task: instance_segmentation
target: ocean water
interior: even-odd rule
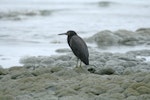
[[[69,48],[66,42],[66,36],[58,36],[59,33],[65,32],[68,30],[74,30],[78,32],[80,36],[84,38],[89,37],[100,31],[105,29],[113,31],[120,29],[125,29],[129,30],[134,31],[139,28],[144,27],[150,27],[150,0],[77,0],[73,1],[69,0],[0,0],[0,65],[5,68],[20,65],[19,60],[21,57],[28,56],[48,56],[57,54],[54,50],[61,48]],[[117,49],[113,50],[117,52]]]

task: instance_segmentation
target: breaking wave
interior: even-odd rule
[[[35,16],[47,16],[51,15],[52,11],[50,10],[20,10],[18,11],[9,11],[5,12],[1,11],[0,14],[0,19],[11,20],[20,20]]]

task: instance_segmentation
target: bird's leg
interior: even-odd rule
[[[81,69],[82,62],[80,59],[80,67]]]
[[[77,63],[76,67],[78,67],[78,63],[79,59],[77,57]]]

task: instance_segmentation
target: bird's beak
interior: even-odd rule
[[[62,34],[57,34],[60,35],[67,35],[67,33],[60,33]]]

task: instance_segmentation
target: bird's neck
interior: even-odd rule
[[[70,47],[70,41],[73,36],[77,36],[77,34],[72,34],[74,35],[69,35],[67,38],[67,40]]]
[[[67,41],[70,47],[70,41],[72,37],[73,36],[68,36],[67,39]]]

